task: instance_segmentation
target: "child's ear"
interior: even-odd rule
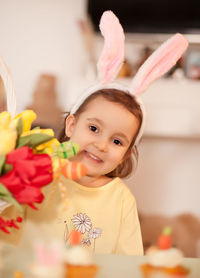
[[[74,115],[70,115],[66,118],[65,125],[65,132],[66,136],[70,138],[72,134],[74,126],[75,126],[76,120]]]

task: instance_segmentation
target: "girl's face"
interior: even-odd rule
[[[81,162],[88,168],[88,176],[96,177],[97,176],[103,176],[115,169],[123,160],[126,152],[138,128],[138,122],[137,118],[120,104],[111,102],[100,96],[88,103],[86,110],[76,118],[71,114],[66,120],[66,134],[70,139],[72,141],[78,143],[80,147],[80,151],[73,160]]]

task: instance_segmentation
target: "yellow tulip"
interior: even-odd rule
[[[17,132],[15,123],[12,122],[10,113],[6,111],[5,111],[1,113],[0,114],[0,155],[5,155],[10,152],[14,150],[15,148],[17,136]]]
[[[22,118],[23,126],[23,132],[28,131],[31,129],[31,125],[32,123],[36,118],[37,117],[35,113],[31,110],[24,110],[24,111],[18,114],[13,120],[14,121],[19,120],[17,119]]]
[[[4,129],[8,128],[9,125],[11,121],[11,114],[9,112],[5,111],[1,113],[0,114],[0,129]]]
[[[12,119],[11,120],[11,115],[9,112],[5,111],[1,113],[0,114],[0,148],[0,155],[2,154],[6,154],[14,149],[16,145],[17,134],[17,130],[16,129],[19,118],[21,118],[23,123],[23,128],[22,132],[21,137],[33,134],[45,134],[50,136],[54,136],[54,131],[51,129],[44,129],[36,128],[30,131],[32,122],[36,119],[36,114],[31,110],[26,110],[20,113]],[[54,139],[51,140],[45,143],[38,145],[35,149],[36,152],[40,152],[47,153],[50,155],[53,154],[55,146],[59,146],[60,144],[58,140],[54,138]]]
[[[3,155],[5,155],[14,150],[15,148],[17,136],[17,133],[15,129],[0,129],[0,156]]]
[[[60,145],[59,141],[55,138],[45,143],[38,145],[36,148],[37,151],[42,151],[50,155],[51,154],[53,154],[54,150],[55,145],[56,146],[59,146]]]
[[[35,129],[22,132],[22,136],[25,136],[33,134],[46,134],[52,136],[54,136],[54,131],[51,129],[45,129],[35,128]]]

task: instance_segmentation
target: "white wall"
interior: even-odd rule
[[[85,17],[85,6],[86,0],[14,0],[0,0],[0,54],[3,58],[9,68],[16,91],[17,99],[17,106],[18,112],[24,109],[26,105],[30,103],[35,84],[40,73],[52,73],[58,76],[58,90],[60,104],[64,110],[69,104],[67,100],[71,98],[68,91],[68,86],[72,78],[77,75],[83,74],[85,65],[87,62],[87,56],[84,48],[83,43],[77,23],[77,20]]]
[[[200,193],[200,139],[185,139],[181,138],[177,139],[169,138],[158,138],[144,137],[139,148],[140,157],[137,171],[127,182],[136,198],[139,211],[144,213],[153,214],[161,214],[175,216],[176,214],[188,212],[200,217],[200,203],[199,199]]]
[[[200,192],[200,81],[193,81],[185,79],[180,80],[168,79],[159,79],[147,89],[143,96],[143,100],[146,108],[146,126],[143,140],[139,148],[140,159],[136,175],[129,179],[128,183],[135,196],[138,203],[138,207],[141,212],[153,214],[158,213],[175,216],[180,213],[192,213],[200,218],[200,204],[199,200]]]

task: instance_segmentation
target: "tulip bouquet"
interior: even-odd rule
[[[62,202],[66,208],[67,202],[67,195],[65,187],[61,179],[61,175],[71,179],[77,179],[86,174],[87,170],[84,165],[75,161],[70,162],[68,159],[76,155],[79,150],[78,145],[72,142],[67,142],[61,143],[55,138],[53,130],[49,129],[41,129],[38,127],[31,129],[32,122],[36,119],[36,114],[31,110],[26,110],[16,116],[16,96],[12,80],[6,65],[0,56],[0,76],[3,82],[5,91],[7,98],[7,111],[0,113],[0,230],[8,234],[12,228],[19,229],[18,223],[23,222],[25,204],[33,209],[37,209],[35,204],[43,202],[44,196],[41,190],[44,187],[52,183],[52,187],[50,197],[54,194],[56,186],[59,189]],[[19,214],[15,219],[7,219],[5,209],[14,204]]]
[[[0,212],[12,204],[16,206],[20,212],[23,212],[25,204],[36,210],[37,208],[34,203],[41,203],[44,198],[41,188],[50,184],[54,179],[54,187],[58,185],[59,178],[61,174],[68,178],[75,179],[86,174],[86,169],[83,165],[79,165],[75,161],[70,163],[67,159],[75,155],[79,149],[77,144],[70,142],[59,143],[59,142],[54,136],[53,130],[49,129],[41,129],[38,127],[31,130],[31,123],[36,118],[36,114],[31,110],[26,110],[11,119],[11,114],[7,111],[0,113]],[[17,223],[22,221],[23,217],[18,217],[15,219],[5,219],[0,216],[0,229],[6,233],[10,233],[10,228],[18,228]],[[60,183],[60,189],[63,190],[62,183]]]

